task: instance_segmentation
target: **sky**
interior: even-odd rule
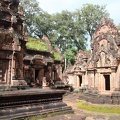
[[[84,4],[88,4],[86,3],[93,4],[106,5],[106,9],[108,12],[109,14],[110,12],[110,18],[114,20],[114,24],[117,25],[120,23],[120,0],[37,0],[39,3],[39,5],[42,9],[50,14],[52,14],[57,12],[61,12],[62,10],[75,11],[76,9],[80,9],[83,5]]]
[[[36,0],[39,2],[39,6],[45,11],[46,11],[51,14],[58,12],[61,12],[62,10],[75,11],[76,9],[80,9],[83,5],[84,4],[88,3],[93,4],[106,5],[106,9],[110,14],[110,19],[111,17],[114,21],[114,24],[117,25],[120,23],[120,0]]]

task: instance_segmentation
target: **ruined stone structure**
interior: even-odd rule
[[[20,12],[18,12],[18,10],[19,0],[1,0],[0,3],[0,50],[0,87],[4,88],[7,86],[19,86],[17,85],[22,84],[26,85],[23,75],[23,61],[25,45],[27,38],[27,31],[26,26],[23,26],[23,24],[24,18],[22,8]]]
[[[61,70],[62,64],[61,60],[58,61],[54,60],[50,57],[51,47],[50,45],[49,46],[49,51],[44,52],[42,51],[37,51],[29,49],[26,49],[27,33],[27,27],[23,25],[24,17],[23,13],[24,13],[22,8],[21,7],[19,12],[18,10],[19,0],[0,0],[0,120],[4,120],[20,118],[29,116],[46,114],[55,112],[66,111],[72,111],[71,107],[69,107],[62,101],[63,97],[61,97],[65,94],[65,90],[52,90],[48,89],[32,88],[31,90],[31,87],[34,83],[35,79],[37,84],[35,87],[46,86],[47,86],[47,79],[59,79],[61,78]],[[51,44],[48,40],[49,39],[43,39],[49,44]],[[32,82],[33,80],[33,84],[28,84]],[[29,89],[28,90],[28,85],[30,85]],[[22,89],[23,90],[18,90],[18,89]],[[60,71],[58,70],[60,67]],[[51,75],[53,75],[53,78],[52,77]]]
[[[92,54],[88,62],[87,70],[88,76],[88,88],[94,92],[99,94],[100,95],[106,95],[103,97],[98,97],[101,98],[100,103],[107,103],[120,104],[120,64],[120,34],[118,30],[112,22],[108,19],[102,19],[101,23],[98,26],[95,33],[94,33],[91,43]],[[96,101],[98,100],[94,100],[92,101]]]
[[[81,99],[83,98],[87,100],[88,101],[96,103],[118,104],[120,104],[120,34],[118,30],[112,22],[108,19],[104,18],[105,19],[102,19],[95,32],[91,41],[91,48],[92,52],[90,56],[90,57],[86,56],[86,55],[82,50],[76,57],[78,58],[75,64],[72,68],[73,71],[69,71],[71,72],[67,75],[71,74],[75,76],[72,79],[73,79],[75,83],[77,81],[76,77],[76,73],[79,77],[80,82],[79,83],[78,81],[77,86],[79,86],[83,88],[87,88],[88,89],[85,93]],[[89,58],[88,61],[86,58]],[[85,60],[84,57],[81,56],[85,56]],[[69,80],[72,78],[70,77]],[[85,81],[83,82],[80,81]]]
[[[90,56],[88,53],[88,52],[80,50],[79,50],[75,58],[75,64],[72,66],[70,63],[67,68],[67,69],[64,74],[65,80],[66,78],[68,82],[69,80],[69,84],[73,85],[74,88],[83,88],[88,86],[87,70],[87,61]]]
[[[54,63],[52,64],[53,70],[53,79],[56,80],[62,80],[62,75],[63,77],[62,72],[62,70],[64,66],[64,63],[62,54],[59,48],[57,46],[55,47],[54,47],[53,51],[59,55],[59,58],[58,59],[54,59]]]
[[[115,26],[111,21],[107,19],[103,19],[99,25],[96,31],[93,36],[93,38],[91,41],[91,45],[92,53],[91,57],[88,62],[88,74],[89,82],[88,84],[90,88],[95,88],[100,92],[109,91],[113,92],[117,90],[120,90],[120,80],[119,75],[120,75],[119,71],[120,67],[119,63],[120,53],[119,43],[120,39],[120,35],[118,30]]]
[[[97,28],[95,33],[94,33],[92,41],[91,39],[91,44],[92,54],[89,60],[88,61],[87,71],[88,75],[88,90],[82,97],[81,95],[81,99],[84,99],[91,102],[101,104],[120,104],[120,34],[118,30],[112,22],[108,19],[103,19]]]
[[[39,81],[38,82],[41,87],[44,82],[43,81],[46,81],[46,77],[45,77],[48,74],[48,76],[50,77],[49,80],[50,81],[50,79],[59,79],[59,78],[62,78],[62,72],[60,73],[60,71],[57,70],[60,68],[61,69],[61,63],[60,63],[62,59],[58,62],[55,61],[50,56],[51,51],[54,49],[51,47],[51,44],[50,42],[46,36],[43,36],[43,40],[48,44],[48,51],[44,52],[44,51],[26,50],[26,41],[27,41],[27,28],[23,23],[24,22],[24,15],[23,15],[24,12],[23,12],[22,8],[18,11],[19,0],[2,0],[0,4],[1,6],[0,6],[1,12],[0,12],[0,49],[2,50],[0,51],[0,87],[4,89],[8,87],[19,87],[19,86],[27,86],[27,83],[29,83],[31,79],[31,81],[36,81],[37,78]],[[56,72],[55,75],[52,75],[52,73],[54,74],[52,71],[53,68],[55,73]],[[61,75],[59,77],[56,74]],[[55,76],[56,75],[58,77],[54,78]],[[55,64],[57,64],[56,66]]]
[[[61,59],[59,60],[57,60],[51,57],[51,52],[55,52],[54,51],[58,53],[61,54],[61,53],[57,47],[54,48],[54,50],[51,46],[51,44],[48,38],[44,35],[42,39],[46,42],[48,46],[48,50],[46,51],[38,50],[40,51],[29,49],[26,50],[26,55],[23,60],[24,60],[24,77],[28,84],[32,87],[37,87],[37,86],[41,87],[50,86],[53,82],[53,80],[62,80],[62,69],[63,65],[61,64],[63,64],[62,59],[62,55],[60,55],[61,57]]]

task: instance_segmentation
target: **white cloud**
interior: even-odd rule
[[[113,19],[115,24],[118,25],[120,22],[120,1],[116,2],[113,2],[111,3],[106,7],[109,13],[110,13],[110,17]]]
[[[92,4],[107,5],[106,8],[106,10],[110,13],[110,17],[114,20],[115,25],[118,25],[120,22],[120,0],[98,0],[100,1],[96,0],[38,0],[40,4],[40,7],[45,11],[46,11],[51,14],[53,13],[60,12],[63,10],[74,11],[77,9],[80,9],[81,8],[83,4],[89,3]],[[87,45],[88,43],[88,49],[90,49],[90,44],[88,39]]]
[[[66,3],[67,2],[63,2],[66,0],[38,0],[40,4],[40,6],[41,8],[49,13],[53,13],[60,12],[60,11],[65,9]]]
[[[110,16],[114,21],[117,26],[119,22],[120,23],[119,15],[120,7],[119,8],[120,4],[120,0],[99,0],[101,1],[95,0],[38,0],[39,4],[40,2],[40,7],[45,11],[46,11],[51,14],[53,13],[60,12],[63,10],[66,10],[73,11],[82,7],[82,5],[87,3],[96,4],[103,5],[107,5],[106,10],[107,8],[107,10],[110,14]]]

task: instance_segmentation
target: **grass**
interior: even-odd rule
[[[82,109],[87,110],[93,112],[106,113],[120,114],[120,106],[110,106],[106,105],[100,106],[102,105],[96,105],[88,103],[84,101],[79,101],[78,103],[77,101],[77,106]]]
[[[26,47],[29,49],[40,51],[48,51],[48,47],[47,43],[44,42],[40,39],[38,39],[30,37],[29,36],[28,41],[26,44]]]

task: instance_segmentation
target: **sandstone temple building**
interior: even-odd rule
[[[88,72],[88,86],[94,88],[98,89],[100,92],[109,91],[113,92],[115,91],[119,91],[120,89],[120,34],[118,30],[114,24],[109,20],[107,19],[103,19],[97,28],[95,33],[94,33],[93,37],[91,41],[91,44],[92,54],[89,60],[88,59],[88,64],[87,68]]]
[[[66,70],[63,75],[63,78],[67,80],[68,82],[69,80],[69,84],[70,84],[75,88],[82,88],[88,85],[87,78],[87,63],[88,59],[90,56],[88,53],[88,52],[80,50],[79,50],[76,56],[75,57],[75,64],[72,66],[73,65],[69,64]]]
[[[1,2],[0,0],[0,50],[1,48],[0,53],[0,88],[4,88],[8,86],[13,86],[20,83],[18,83],[19,80],[23,82],[24,82],[23,69],[23,59],[25,51],[25,46],[27,39],[27,30],[26,26],[23,25],[24,17],[22,7],[18,13],[18,8],[19,2],[18,0],[14,1],[5,0],[7,1],[2,0]]]
[[[25,57],[23,58],[24,66],[24,78],[31,87],[37,87],[37,86],[41,87],[50,86],[54,80],[62,80],[62,73],[63,63],[62,59],[63,59],[60,51],[58,47],[56,47],[52,48],[49,40],[44,34],[42,40],[33,38],[27,39],[29,40],[26,45],[27,47]],[[37,48],[39,48],[42,50],[38,50],[35,48],[39,45],[41,46]],[[31,46],[29,47],[30,44],[34,44],[34,46],[32,48]]]
[[[50,42],[46,36],[45,37],[44,35],[42,40],[39,39],[37,40],[33,38],[33,43],[30,43],[30,40],[28,40],[27,32],[27,28],[24,24],[24,13],[22,8],[21,7],[18,11],[19,0],[12,0],[14,1],[6,0],[4,0],[0,1],[0,52],[0,87],[1,89],[5,89],[8,87],[15,88],[21,86],[22,86],[26,87],[30,85],[35,87],[37,83],[40,87],[48,85],[52,79],[53,80],[62,79],[62,69],[63,65],[62,56],[59,49],[56,47],[57,48],[52,48]],[[38,49],[37,51],[37,45],[40,45],[40,43],[42,47],[46,47],[43,49]],[[34,44],[33,47],[29,47],[29,44]],[[56,53],[59,58],[56,58]]]
[[[95,102],[98,101],[101,103],[111,103],[120,104],[120,33],[119,31],[113,23],[109,19],[105,18],[103,19],[102,19],[96,30],[96,31],[93,36],[91,42],[91,54],[87,55],[85,51],[81,51],[81,49],[76,56],[76,61],[74,66],[72,66],[69,70],[69,66],[68,69],[66,71],[67,77],[66,77],[70,83],[71,85],[72,83],[75,88],[86,89],[88,89],[89,96],[91,96],[91,99],[88,99]],[[100,99],[95,98],[98,94],[101,95],[105,95],[103,98],[103,96],[101,97],[99,96]],[[104,101],[102,98],[108,99],[108,101]],[[92,92],[93,93],[98,93],[93,96]],[[105,96],[108,95],[108,98]],[[88,100],[87,97],[86,100]]]
[[[66,92],[63,90],[58,90],[48,89],[53,80],[62,80],[62,71],[63,63],[62,56],[60,50],[56,47],[52,48],[49,39],[45,36],[41,39],[29,38],[27,34],[27,26],[23,24],[25,19],[24,16],[24,12],[22,7],[18,7],[20,0],[0,0],[0,120],[16,119],[30,116],[46,114],[56,112],[61,112],[66,111],[73,112],[71,107],[67,106],[67,104],[62,101],[63,96]]]

